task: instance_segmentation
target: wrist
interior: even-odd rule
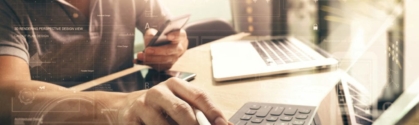
[[[93,97],[96,104],[100,104],[105,106],[105,108],[113,111],[118,110],[118,111],[123,110],[131,105],[135,102],[137,98],[144,94],[148,90],[140,90],[142,91],[137,91],[129,93],[116,92],[112,92],[96,91],[92,93],[94,93],[94,97]]]
[[[118,108],[123,107],[124,103],[126,100],[129,94],[128,93],[110,92],[99,91],[95,91],[93,96],[96,105],[97,104],[102,104],[107,107],[104,108],[113,109],[120,109]]]

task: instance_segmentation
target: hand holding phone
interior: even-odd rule
[[[142,64],[151,66],[154,69],[161,71],[170,69],[173,65],[178,59],[186,50],[188,45],[188,40],[185,31],[181,29],[186,23],[191,15],[184,15],[179,17],[168,19],[164,24],[158,31],[155,29],[150,29],[146,31],[145,40],[146,47],[144,51],[137,54],[137,64]]]
[[[166,34],[168,34],[168,33],[182,29],[185,24],[186,24],[190,17],[190,14],[186,14],[178,17],[172,18],[166,21],[160,29],[159,28],[157,34],[153,37],[147,46],[158,46],[170,43],[171,42],[167,39]]]

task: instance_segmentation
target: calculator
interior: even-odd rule
[[[252,102],[248,102],[241,107],[241,108],[228,120],[236,125],[321,125],[320,120],[315,111],[316,106],[310,106],[290,105],[284,104],[266,103]]]

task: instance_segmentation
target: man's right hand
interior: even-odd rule
[[[185,81],[181,80],[177,78],[171,78],[155,86],[148,90],[141,91],[135,92],[129,94],[125,108],[121,111],[121,115],[123,119],[119,119],[128,124],[132,124],[161,125],[167,125],[171,124],[171,121],[176,123],[180,125],[198,125],[194,112],[192,108],[194,107],[202,111],[210,122],[214,125],[228,125],[229,123],[223,115],[221,111],[217,108],[212,103],[206,93],[190,84]],[[169,116],[169,118],[165,116]]]
[[[174,122],[181,125],[198,125],[192,107],[194,107],[202,111],[211,123],[217,125],[227,125],[227,121],[220,110],[214,106],[207,95],[201,90],[185,81],[175,78],[171,78],[147,90],[138,91],[130,93],[120,93],[99,91],[87,92],[78,92],[50,83],[39,81],[32,81],[30,76],[28,64],[19,58],[11,56],[0,56],[0,103],[0,123],[8,124],[12,124],[11,118],[10,105],[11,105],[10,98],[14,97],[23,89],[36,90],[42,86],[46,89],[36,93],[36,98],[37,104],[45,104],[52,100],[56,100],[65,96],[77,97],[76,99],[65,101],[60,105],[57,104],[56,109],[70,108],[67,104],[76,104],[85,99],[77,99],[82,98],[91,99],[97,104],[102,104],[107,107],[102,107],[98,106],[97,108],[122,109],[118,111],[120,116],[118,123],[124,122],[128,124],[140,124],[144,123],[148,125],[167,125]],[[63,117],[65,119],[73,121],[85,121],[101,114],[97,114],[97,109],[91,109],[90,103],[85,106],[80,103],[81,108],[92,110],[82,110],[77,113],[65,113],[61,116],[48,117],[44,119],[54,119]],[[32,105],[21,105],[16,109],[24,109]],[[167,120],[166,114],[172,118]],[[32,112],[38,112],[36,108]],[[63,123],[68,121],[59,121]],[[89,117],[90,114],[94,117]],[[81,117],[87,115],[86,117]]]

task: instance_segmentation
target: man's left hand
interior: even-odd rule
[[[145,51],[137,53],[137,60],[139,60],[143,62],[143,64],[148,65],[155,69],[159,71],[166,70],[170,69],[174,64],[181,56],[187,49],[188,45],[188,41],[186,31],[182,29],[178,31],[174,31],[167,34],[163,34],[161,35],[166,35],[168,40],[170,41],[170,43],[165,45],[159,46],[149,46],[145,48]],[[144,41],[145,45],[148,45],[152,38],[156,35],[157,31],[158,30],[152,28],[147,30],[144,36]]]

